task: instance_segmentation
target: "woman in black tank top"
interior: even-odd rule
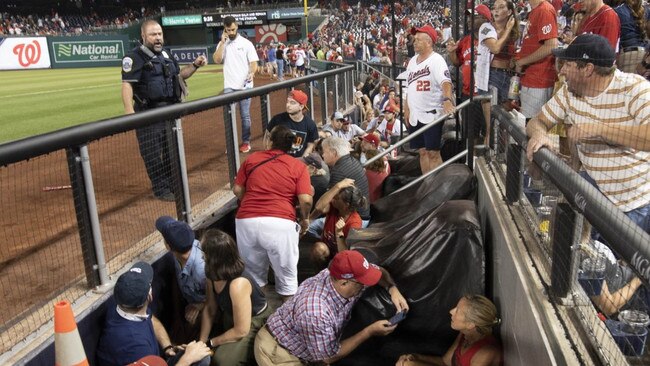
[[[214,350],[213,361],[220,366],[254,364],[253,347],[255,336],[272,312],[268,306],[263,292],[245,271],[245,267],[234,241],[229,235],[220,230],[210,229],[204,235],[201,240],[203,252],[205,256],[206,292],[207,301],[202,316],[200,339]]]

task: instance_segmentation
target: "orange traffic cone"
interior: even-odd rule
[[[62,301],[54,305],[55,350],[55,366],[89,366],[80,337],[70,304],[66,301]]]

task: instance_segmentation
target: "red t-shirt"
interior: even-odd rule
[[[546,1],[541,1],[543,2],[530,12],[528,23],[524,32],[522,47],[516,59],[520,59],[534,53],[546,40],[558,37],[556,14],[555,10],[551,4]],[[527,65],[521,78],[521,85],[532,88],[548,88],[553,86],[557,76],[554,63],[554,57],[550,55],[533,64]]]
[[[378,199],[382,197],[382,193],[383,183],[386,178],[389,174],[387,171],[381,172],[377,172],[366,169],[365,173],[368,181],[369,191],[369,202],[372,203]]]
[[[459,60],[461,67],[461,74],[463,83],[462,94],[466,96],[470,96],[470,88],[471,66],[470,62],[471,60],[471,38],[469,34],[460,40],[456,51],[458,60]],[[478,42],[475,38],[475,44],[474,51],[475,55],[474,60],[476,60],[476,57]]]
[[[338,251],[336,240],[336,223],[339,218],[339,213],[337,209],[333,207],[330,202],[330,207],[327,215],[326,216],[321,239],[327,245],[330,250],[330,257],[333,257]],[[347,237],[350,229],[360,229],[362,226],[362,220],[359,214],[355,211],[348,216],[343,231],[344,236]]]
[[[604,5],[593,15],[582,20],[577,35],[590,33],[600,35],[606,38],[614,50],[618,52],[621,29],[620,20],[616,12],[609,5]]]
[[[293,157],[278,150],[269,150],[253,153],[244,161],[240,167],[234,183],[245,188],[245,193],[236,216],[239,219],[261,217],[275,217],[288,219],[292,221],[296,219],[295,203],[299,194],[313,194],[309,175],[306,165]],[[259,166],[252,171],[256,165],[278,154],[282,155]]]

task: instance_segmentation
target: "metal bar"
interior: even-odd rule
[[[227,158],[229,170],[229,178],[231,186],[233,186],[238,166],[237,133],[236,122],[232,117],[230,110],[234,108],[231,104],[223,107],[225,137]]]
[[[570,167],[560,159],[550,149],[542,148],[533,155],[534,161],[547,175],[550,180],[562,193],[567,200],[578,209],[608,243],[612,250],[631,265],[641,277],[650,281],[650,234],[645,232],[608,199],[595,187],[588,183]],[[506,124],[506,128],[510,134],[524,150],[527,145],[528,139],[524,130],[515,122],[513,117],[499,106],[495,106],[492,111],[501,122]]]
[[[176,139],[178,148],[178,160],[179,164],[184,207],[182,218],[189,224],[191,224],[193,219],[192,214],[192,209],[190,197],[189,182],[187,172],[188,171],[187,167],[182,125],[181,119],[176,119],[175,122]]]
[[[186,215],[186,210],[183,192],[182,180],[182,176],[179,157],[178,140],[175,136],[175,121],[165,121],[165,141],[166,147],[163,151],[163,160],[166,172],[169,176],[171,184],[171,189],[175,197],[175,205],[177,217],[179,220],[183,220]]]
[[[336,69],[320,72],[316,74],[274,83],[249,89],[189,102],[185,102],[109,119],[79,125],[7,143],[0,145],[0,166],[6,165],[73,146],[80,146],[94,140],[158,123],[164,120],[172,120],[187,115],[227,105],[242,99],[256,97],[293,86],[339,74],[354,68],[352,65],[343,65]]]
[[[395,191],[390,194],[393,194],[402,191],[417,184],[425,179],[429,176],[441,170],[447,166],[462,158],[467,154],[467,150],[464,150],[435,168],[427,173],[420,176],[416,179],[410,182],[406,185]]]
[[[508,147],[508,151],[506,155],[506,168],[507,166],[506,174],[506,201],[510,204],[518,201],[521,196],[523,184],[523,176],[524,156],[523,151],[519,145],[515,144],[510,144]]]
[[[270,119],[271,114],[270,101],[270,96],[271,95],[267,94],[265,95],[260,97],[261,114],[262,120],[262,130],[265,131],[267,130],[268,123]]]
[[[321,96],[321,100],[323,115],[323,123],[326,124],[329,118],[328,103],[328,95],[327,97],[328,89],[328,85],[327,78],[324,78],[322,83],[323,87],[323,92]]]
[[[576,234],[576,214],[569,203],[564,202],[556,204],[552,236],[551,285],[551,294],[557,298],[563,298],[567,296],[574,281],[572,275],[572,263],[574,256],[572,252],[572,248]]]
[[[335,106],[335,110],[338,111],[340,110],[339,97],[339,78],[338,74],[334,76],[334,90]]]
[[[87,200],[85,183],[83,177],[79,147],[66,148],[67,159],[73,198],[78,228],[87,283],[89,287],[94,287],[101,284],[99,276],[96,270],[97,266],[97,257],[95,252]]]
[[[349,74],[347,72],[343,74],[344,82],[343,88],[344,88],[344,102],[345,107],[343,108],[347,108],[348,105],[353,104],[350,102],[349,95],[349,82],[351,78]]]
[[[90,224],[94,245],[95,253],[97,260],[97,269],[100,281],[100,287],[107,286],[111,283],[108,276],[99,220],[93,181],[92,177],[90,161],[87,145],[82,145],[79,150],[81,161],[81,168],[85,187],[85,191],[87,199],[88,209]]]
[[[367,161],[364,165],[365,167],[387,155],[393,150],[403,145],[423,133],[428,129],[437,124],[442,122],[453,114],[445,114],[440,117],[417,131],[410,134],[405,138],[401,140],[395,144],[391,145],[385,150],[379,154],[372,158]],[[466,107],[470,104],[470,100],[466,100],[460,104],[455,108],[458,110]],[[489,99],[491,96],[477,96],[473,99],[478,100]]]
[[[313,83],[312,81],[309,85],[309,115],[312,120],[314,120],[315,116],[314,115],[314,92]]]

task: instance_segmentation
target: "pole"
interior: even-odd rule
[[[390,75],[393,80],[397,77],[396,62],[397,47],[396,46],[396,22],[395,7],[395,3],[394,3],[390,6],[392,6],[392,12],[391,10],[392,15],[391,19],[392,33],[392,68],[391,75]]]
[[[304,38],[307,39],[308,37],[309,32],[308,29],[308,0],[304,0],[303,3],[304,7],[305,25],[305,33]]]

